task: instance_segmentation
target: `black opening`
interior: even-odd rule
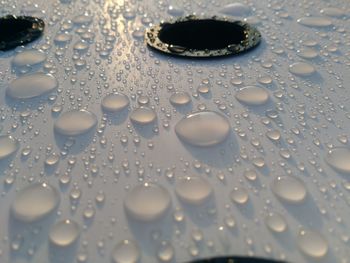
[[[7,18],[3,18],[1,19],[0,20],[0,41],[6,41],[11,40],[15,38],[20,34],[24,34],[27,30],[32,28],[33,23],[30,21],[23,19]]]
[[[161,41],[170,45],[179,46],[189,49],[204,50],[215,50],[227,48],[230,45],[237,44],[246,39],[246,36],[244,28],[236,23],[232,22],[209,19],[202,20],[194,20],[178,22],[173,24],[166,24],[162,26],[158,36]]]
[[[4,51],[12,49],[20,45],[23,45],[31,42],[35,40],[41,36],[44,30],[45,24],[41,19],[33,17],[27,16],[20,16],[18,17],[11,15],[0,18],[0,50]]]

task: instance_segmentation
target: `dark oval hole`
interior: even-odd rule
[[[165,53],[182,56],[191,57],[204,57],[223,56],[241,53],[253,48],[259,44],[261,39],[261,34],[257,29],[246,23],[241,21],[231,21],[225,18],[214,17],[210,18],[199,18],[195,16],[189,16],[177,20],[164,23],[154,26],[146,31],[146,40],[149,46]]]
[[[283,261],[278,261],[270,259],[259,258],[255,257],[232,256],[231,256],[227,256],[229,257],[218,257],[206,259],[204,259],[188,262],[189,263],[287,263]]]
[[[184,47],[188,49],[206,50],[213,50],[222,49],[234,44],[238,44],[246,39],[245,29],[238,24],[226,21],[222,21],[210,19],[205,19],[203,20],[193,20],[164,25],[159,33],[159,38],[161,41],[170,45],[174,45]]]
[[[21,45],[29,43],[35,40],[40,37],[44,29],[45,25],[41,19],[33,17],[25,16],[20,16],[18,17],[10,15],[9,16],[1,17],[0,20],[0,50],[4,51],[9,50]]]

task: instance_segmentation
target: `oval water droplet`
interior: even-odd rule
[[[41,219],[45,217],[49,214],[53,212],[58,206],[60,201],[60,197],[59,193],[56,188],[45,183],[35,183],[24,188],[18,192],[11,207],[11,211],[15,218],[21,221],[28,222],[33,222]]]
[[[277,213],[271,213],[265,218],[265,222],[268,228],[272,231],[277,233],[281,233],[285,231],[287,228],[287,223],[284,217],[281,215]]]
[[[176,92],[170,96],[170,103],[174,105],[175,106],[180,106],[185,105],[191,102],[191,98],[189,94],[186,92]]]
[[[213,189],[209,182],[205,179],[201,177],[186,177],[178,179],[175,190],[178,197],[184,202],[190,204],[197,205],[201,204],[207,200],[212,194],[213,193]]]
[[[129,215],[135,219],[143,221],[151,221],[162,217],[171,205],[171,199],[168,191],[163,187],[159,185],[155,184],[145,183],[146,184],[139,185],[135,187],[129,192],[124,200],[124,206],[127,213]]]
[[[347,13],[344,9],[333,7],[326,7],[328,8],[324,8],[319,12],[321,13],[328,16],[335,17],[342,17],[346,15]]]
[[[241,17],[249,16],[250,15],[252,11],[250,7],[244,4],[240,3],[232,3],[223,7],[219,12],[223,14],[232,16]]]
[[[6,91],[6,95],[14,99],[28,99],[40,96],[47,93],[52,91],[57,88],[58,84],[56,78],[49,74],[39,73],[40,72],[22,76],[12,81],[9,85]]]
[[[72,220],[61,220],[51,227],[49,235],[50,242],[55,245],[61,247],[66,247],[71,245],[79,238],[80,232],[80,227],[78,223]]]
[[[22,52],[17,54],[13,59],[12,61],[12,65],[19,68],[29,66],[34,66],[43,62],[46,60],[46,56],[45,53],[35,49],[31,49],[33,50],[26,50]]]
[[[298,63],[294,63],[289,66],[289,71],[294,74],[298,76],[309,76],[315,73],[316,71],[315,67],[313,65],[303,62],[296,62]]]
[[[117,112],[121,111],[127,107],[129,106],[129,98],[125,95],[120,93],[116,93],[114,94],[110,94],[104,97],[102,101],[101,106],[104,111],[111,112]]]
[[[232,200],[233,201],[238,204],[244,204],[248,202],[249,196],[247,190],[243,188],[236,188],[236,187],[231,191],[230,196]]]
[[[185,142],[195,146],[210,146],[218,144],[224,141],[228,136],[231,130],[230,125],[227,119],[222,115],[216,112],[208,111],[203,111],[188,115],[177,123],[175,127],[175,131],[178,137]]]
[[[135,263],[139,262],[140,256],[140,250],[138,246],[134,241],[128,240],[124,240],[117,244],[116,246],[113,250],[112,255],[112,259],[114,263]]]
[[[327,27],[331,25],[332,25],[332,21],[329,19],[325,17],[303,17],[299,19],[298,18],[297,22],[303,25],[311,27]]]
[[[328,243],[324,236],[320,233],[315,231],[310,230],[304,231],[306,230],[301,230],[298,236],[297,242],[300,250],[306,255],[312,258],[322,258],[327,254],[328,250]]]
[[[307,192],[305,185],[305,183],[300,179],[295,177],[289,176],[280,176],[282,177],[278,177],[273,181],[272,186],[272,190],[274,194],[282,200],[291,203],[299,203],[303,202],[306,196]]]
[[[62,135],[69,136],[75,136],[80,135],[86,133],[96,126],[97,122],[97,116],[92,113],[88,111],[84,110],[74,110],[63,113],[57,120],[54,125],[54,131]]]
[[[338,147],[329,151],[326,157],[325,158],[326,162],[334,169],[339,172],[343,173],[350,174],[350,149],[345,147]]]
[[[4,159],[15,153],[18,150],[19,146],[19,142],[11,136],[5,135],[1,135],[0,138],[0,160]]]
[[[256,105],[262,105],[266,103],[269,99],[269,94],[265,89],[255,86],[247,86],[238,91],[235,95],[236,99],[242,103],[249,105],[255,106]]]
[[[156,120],[157,116],[154,110],[143,106],[141,106],[133,111],[130,116],[130,120],[135,123],[143,125],[152,123],[153,122]]]

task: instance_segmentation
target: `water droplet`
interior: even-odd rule
[[[116,93],[114,94],[110,94],[104,97],[102,101],[101,106],[104,111],[111,112],[117,112],[121,111],[127,107],[129,106],[129,98],[125,95],[120,93]]]
[[[22,52],[17,54],[12,61],[12,65],[15,67],[22,68],[20,67],[34,66],[43,62],[46,60],[46,55],[42,52],[38,50],[33,49],[31,50],[26,50]]]
[[[219,12],[223,14],[232,16],[241,17],[245,17],[250,15],[252,11],[250,7],[244,4],[240,3],[232,3],[223,7]]]
[[[188,115],[176,124],[175,131],[179,138],[185,142],[195,146],[210,146],[218,144],[224,141],[228,136],[230,132],[230,125],[227,119],[222,115],[216,112],[206,111],[202,111],[204,112],[199,112]]]
[[[1,160],[13,154],[18,150],[19,146],[19,142],[11,136],[3,135],[1,135],[0,138],[0,160]]]
[[[97,122],[97,117],[92,113],[88,111],[84,110],[73,110],[64,113],[57,119],[54,125],[55,132],[63,135],[70,136],[75,136],[80,135],[86,133],[96,126]]]
[[[170,103],[174,105],[175,106],[180,106],[185,105],[191,102],[191,98],[189,94],[186,92],[176,92],[170,96]]]
[[[315,258],[321,258],[325,256],[327,254],[328,250],[328,243],[327,241],[321,233],[314,231],[310,230],[306,231],[303,230],[299,233],[297,242],[300,249],[304,254],[310,257]]]
[[[325,158],[326,161],[331,167],[339,172],[344,173],[350,174],[350,149],[345,147],[338,147],[329,151],[326,157]]]
[[[133,188],[127,195],[124,201],[125,210],[129,215],[138,220],[147,221],[151,221],[159,218],[164,215],[169,208],[171,204],[171,199],[168,191],[163,187],[156,184],[144,183],[146,184],[139,185]]]
[[[304,49],[297,50],[297,54],[301,57],[306,59],[310,59],[315,58],[319,55],[318,54],[317,50],[310,48],[302,48]]]
[[[248,193],[246,189],[240,188],[235,187],[232,191],[231,190],[230,196],[232,200],[233,201],[238,204],[244,204],[248,202],[249,197]]]
[[[284,232],[287,228],[287,223],[284,217],[281,215],[277,213],[271,213],[265,218],[265,222],[268,228],[272,231],[278,233]]]
[[[332,25],[332,21],[329,19],[325,17],[303,17],[299,19],[298,18],[297,22],[303,25],[311,27],[327,27],[331,25]]]
[[[212,187],[208,181],[201,177],[184,177],[178,179],[175,190],[178,197],[184,202],[190,204],[197,205],[201,204],[209,198],[213,192],[213,191]]]
[[[52,91],[57,88],[58,84],[56,78],[49,74],[41,73],[32,73],[34,74],[25,75],[12,81],[9,85],[6,91],[7,96],[16,99],[27,99],[36,97]]]
[[[72,220],[61,220],[51,227],[49,235],[49,238],[52,243],[53,244],[60,247],[64,247],[72,245],[78,238],[80,234],[80,227],[78,223]]]
[[[327,7],[329,8],[324,8],[319,12],[321,13],[328,16],[335,17],[342,17],[346,15],[346,11],[342,9],[334,7]]]
[[[11,210],[15,218],[22,221],[29,222],[33,222],[39,220],[43,218],[52,212],[57,208],[60,201],[60,196],[57,189],[45,183],[35,183],[24,188],[19,192],[17,194],[13,203],[12,202]]]
[[[157,116],[154,110],[143,106],[141,106],[133,111],[130,116],[130,120],[135,123],[140,124],[149,124],[155,121],[157,117]]]
[[[303,202],[306,196],[307,192],[305,185],[305,183],[300,179],[295,177],[289,176],[280,176],[282,177],[278,177],[273,181],[272,186],[272,190],[276,196],[280,198],[282,200],[291,203],[299,203]]]
[[[158,259],[162,262],[170,262],[173,260],[174,256],[174,249],[171,243],[166,241],[163,241],[158,248],[157,255]]]
[[[256,105],[262,105],[266,103],[269,99],[269,95],[267,91],[265,89],[255,86],[247,86],[238,91],[235,95],[236,99],[242,103],[253,106]]]
[[[294,74],[298,76],[309,76],[315,73],[316,71],[315,67],[313,65],[303,62],[296,62],[298,63],[294,63],[289,66],[289,71]]]
[[[140,250],[138,246],[134,241],[128,240],[124,240],[117,244],[112,253],[112,258],[114,263],[135,263],[139,262],[140,256]]]
[[[184,12],[184,10],[178,7],[170,5],[168,8],[168,14],[174,16],[182,16]]]

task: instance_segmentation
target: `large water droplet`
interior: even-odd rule
[[[178,179],[175,190],[177,195],[183,202],[196,205],[201,204],[210,197],[213,192],[212,186],[210,184],[207,180],[201,177],[186,177]]]
[[[296,62],[298,63],[291,64],[289,67],[289,71],[294,74],[300,76],[309,76],[315,73],[316,71],[315,67],[313,65],[303,62]]]
[[[88,111],[84,110],[74,110],[63,113],[57,120],[54,125],[55,132],[63,135],[70,136],[75,136],[83,134],[91,130],[97,123],[97,117],[92,113]]]
[[[124,240],[117,244],[112,253],[112,259],[114,263],[135,263],[139,262],[140,256],[140,250],[137,244],[134,242],[130,240]]]
[[[15,218],[22,221],[29,222],[33,222],[39,220],[43,218],[52,212],[56,209],[60,201],[60,196],[57,189],[45,183],[35,183],[24,188],[19,192],[17,194],[13,203],[12,202],[11,210]]]
[[[124,206],[126,211],[129,215],[135,219],[145,221],[151,221],[159,218],[164,215],[169,208],[171,204],[171,199],[168,191],[163,187],[156,184],[144,183],[146,184],[139,185],[133,188],[127,195],[124,201]]]
[[[315,258],[321,258],[325,256],[327,254],[328,250],[328,243],[327,241],[321,233],[312,230],[306,231],[302,230],[304,231],[300,231],[297,242],[300,249],[304,254],[310,257]]]
[[[20,67],[18,68],[29,66],[33,66],[41,63],[45,61],[46,59],[46,55],[42,52],[38,50],[33,49],[31,50],[26,50],[22,52],[17,54],[12,61],[12,65],[15,67]]]
[[[72,220],[62,220],[53,225],[52,227],[49,234],[50,241],[55,245],[60,247],[64,247],[72,245],[78,238],[80,234],[80,227],[78,223]]]
[[[133,111],[130,116],[130,120],[135,123],[144,125],[145,124],[149,124],[155,121],[157,116],[154,110],[143,106],[141,106]]]
[[[115,93],[117,94],[110,94],[104,97],[102,101],[101,106],[104,111],[111,112],[117,112],[122,110],[126,108],[129,104],[129,99],[126,95],[119,93]]]
[[[303,202],[306,196],[307,192],[305,185],[305,183],[300,179],[295,177],[289,176],[280,176],[282,177],[278,177],[273,181],[272,186],[272,190],[276,196],[280,198],[282,200],[291,203],[299,203]]]
[[[299,19],[298,18],[297,22],[303,25],[313,27],[327,27],[331,25],[332,25],[332,21],[329,19],[325,17],[303,17]]]
[[[266,103],[269,99],[269,95],[267,91],[265,89],[255,86],[247,86],[238,91],[235,96],[237,100],[241,102],[242,103],[249,105],[262,105]]]
[[[175,252],[174,253],[174,248],[170,242],[164,241],[163,241],[158,248],[157,255],[158,259],[162,262],[170,262],[173,260]]]
[[[34,74],[25,75],[12,81],[9,85],[6,91],[7,96],[16,99],[27,99],[36,97],[44,94],[50,92],[55,89],[58,85],[56,78],[49,74],[41,73],[32,73]]]
[[[17,151],[19,147],[19,144],[17,140],[10,136],[5,135],[1,135],[0,138],[0,160],[1,160],[11,155]]]
[[[349,148],[341,147],[337,147],[339,148],[335,148],[330,151],[329,152],[325,158],[326,162],[334,169],[340,172],[350,174],[350,150]]]
[[[199,146],[210,146],[218,144],[222,142],[226,139],[230,132],[230,125],[227,119],[222,115],[216,112],[206,111],[191,114],[187,116],[177,123],[175,127],[175,131],[181,140],[192,145]]]

